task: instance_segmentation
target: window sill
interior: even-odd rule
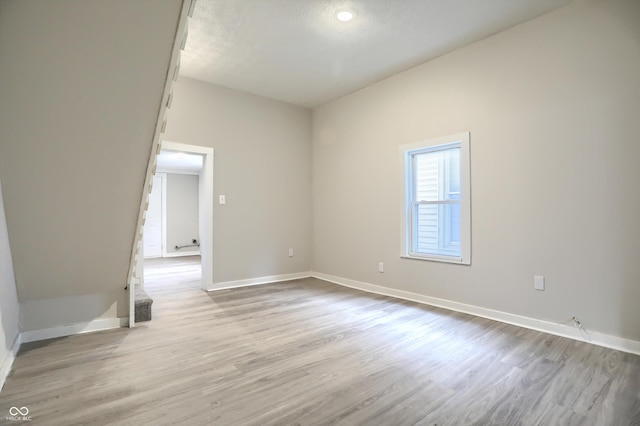
[[[460,258],[443,257],[435,256],[422,256],[406,255],[402,255],[399,257],[406,259],[414,260],[427,261],[442,263],[446,263],[464,265],[470,266],[471,262],[468,260]]]

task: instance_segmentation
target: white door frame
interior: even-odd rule
[[[168,141],[162,141],[161,148],[163,150],[179,151],[188,154],[195,154],[203,156],[203,165],[199,175],[199,220],[200,246],[202,275],[201,288],[206,291],[213,286],[213,218],[214,192],[213,188],[214,166],[214,148],[191,145]]]

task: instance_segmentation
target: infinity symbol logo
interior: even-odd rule
[[[19,408],[14,406],[10,408],[9,413],[12,416],[18,416],[16,415],[27,416],[29,412],[29,411],[28,407],[23,407]]]

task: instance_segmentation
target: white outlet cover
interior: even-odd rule
[[[535,290],[544,291],[545,289],[545,278],[542,276],[534,276],[534,288]]]

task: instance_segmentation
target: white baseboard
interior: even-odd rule
[[[590,339],[585,339],[579,330],[572,326],[540,320],[532,318],[461,303],[381,286],[316,272],[312,272],[310,276],[344,286],[364,291],[411,301],[473,315],[551,334],[635,354],[640,355],[640,342],[602,333],[591,331],[586,332]]]
[[[294,273],[260,277],[256,278],[232,281],[221,282],[215,283],[208,288],[207,291],[212,291],[235,288],[249,286],[273,283],[278,282],[299,279],[311,277],[311,272],[306,272]]]
[[[163,257],[179,257],[190,256],[201,255],[200,251],[190,251],[188,252],[177,252],[165,253],[164,252]]]
[[[44,329],[25,331],[21,332],[21,342],[24,343],[72,335],[112,329],[116,328],[127,327],[129,323],[129,317],[122,318],[104,318],[98,319],[85,323],[77,323],[65,325]]]
[[[0,360],[0,391],[1,391],[10,372],[14,361],[20,348],[21,344],[21,337],[19,332],[15,337],[14,341],[10,350],[3,360]]]

